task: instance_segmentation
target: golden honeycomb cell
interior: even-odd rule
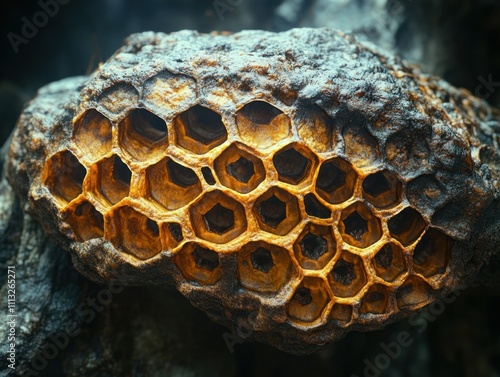
[[[297,198],[287,191],[277,187],[273,187],[257,199],[253,207],[253,212],[262,230],[271,233],[282,236],[290,232],[301,220],[299,211]]]
[[[291,132],[291,122],[287,115],[269,103],[262,101],[254,101],[247,104],[236,113],[236,124],[239,136],[245,144],[257,148],[267,148],[272,146],[288,137]]]
[[[168,136],[167,127],[165,121],[156,115],[145,109],[138,108],[130,111],[120,123],[118,127],[119,131],[119,141],[121,148],[133,158],[141,160],[151,158],[160,154],[168,147]]]
[[[296,260],[298,261],[302,268],[306,269],[315,270],[323,269],[336,254],[337,244],[333,235],[333,228],[309,223],[300,235],[295,242],[293,247]]]
[[[96,210],[94,206],[86,200],[81,200],[67,208],[63,214],[64,219],[71,227],[76,237],[77,241],[82,242],[89,241],[89,240],[103,237],[104,233],[104,219],[102,214]]]
[[[82,186],[87,173],[86,169],[72,153],[68,151],[64,151],[56,154],[49,159],[46,164],[43,176],[43,181],[50,191],[58,200],[59,204],[66,204],[79,196],[83,191]]]
[[[316,277],[305,277],[297,288],[288,304],[288,314],[291,319],[300,322],[313,322],[318,320],[321,318],[330,299],[327,286],[324,280]]]
[[[413,267],[415,271],[425,277],[430,277],[437,274],[443,274],[447,267],[450,256],[451,243],[451,239],[436,229],[430,228],[427,231],[415,248],[413,255]]]
[[[116,204],[129,195],[132,173],[129,168],[118,156],[114,155],[93,165],[90,170],[88,183],[89,191],[99,200],[103,203],[103,205],[111,206]]]
[[[174,210],[185,206],[197,198],[202,192],[202,185],[196,173],[191,169],[169,158],[165,158],[156,164],[147,169],[144,183],[147,198],[157,203],[167,210]]]
[[[233,199],[228,197],[220,191],[213,191],[206,194],[199,200],[190,207],[191,224],[197,236],[206,240],[216,243],[222,244],[230,241],[242,234],[247,229],[247,222],[244,209],[242,205]]]
[[[343,251],[329,275],[329,282],[334,295],[338,297],[350,297],[354,296],[364,287],[367,282],[367,278],[362,259],[358,256],[346,251]]]
[[[296,121],[298,134],[301,139],[309,148],[317,153],[323,153],[331,150],[333,146],[335,129],[332,118],[327,115],[325,111],[316,105],[304,108],[298,115]]]
[[[150,259],[160,253],[162,249],[162,244],[160,234],[160,229],[158,223],[129,206],[123,206],[113,210],[106,215],[110,228],[106,235],[118,250],[131,255],[139,259],[144,260]]]
[[[405,281],[398,289],[396,293],[396,299],[397,305],[400,309],[408,307],[420,307],[428,303],[433,300],[435,293],[432,288],[429,284],[419,277],[415,276],[409,276]]]
[[[341,220],[339,223],[339,229],[345,242],[353,246],[361,248],[365,248],[377,242],[382,237],[382,231],[380,219],[376,217],[366,205],[361,202],[356,202],[341,212]]]
[[[330,312],[330,318],[343,324],[345,324],[351,321],[353,309],[350,305],[340,304],[334,304]]]
[[[391,236],[398,240],[404,246],[408,246],[418,239],[425,229],[426,226],[426,222],[418,212],[412,208],[407,207],[389,220],[388,225]]]
[[[378,276],[388,282],[394,281],[399,276],[406,271],[406,264],[404,256],[404,252],[401,247],[393,243],[387,243],[377,253],[373,259],[372,264]]]
[[[214,168],[221,183],[225,186],[241,193],[247,193],[252,191],[262,183],[266,177],[266,170],[261,160],[253,155],[251,151],[237,144],[233,144],[214,160]]]
[[[402,189],[402,184],[394,175],[386,171],[380,171],[370,175],[363,180],[363,198],[378,208],[384,209],[395,205],[401,201]]]
[[[171,223],[167,223],[163,224],[164,233],[166,236],[166,244],[168,248],[173,249],[177,247],[184,239],[183,231],[181,225],[177,223],[173,222],[169,222]]]
[[[316,182],[316,192],[326,201],[333,204],[338,204],[343,202],[352,197],[354,191],[354,187],[357,179],[357,175],[349,162],[339,158],[335,158],[324,162],[323,162],[320,168]]]
[[[294,185],[297,185],[306,181],[311,176],[310,172],[314,170],[317,163],[317,157],[307,148],[299,144],[291,144],[276,153],[273,157],[273,163],[278,175],[278,179],[283,182]]]
[[[92,157],[96,159],[107,154],[112,149],[112,125],[109,119],[95,109],[89,109],[74,121],[73,140],[77,147],[88,157]]]
[[[220,115],[212,110],[202,106],[196,105],[176,117],[173,123],[176,135],[178,145],[188,150],[197,154],[203,154],[223,143],[227,138],[227,131]]]
[[[380,284],[373,284],[368,290],[362,298],[361,305],[359,310],[361,314],[381,314],[385,313],[388,309],[390,294],[389,288],[387,286]]]
[[[284,248],[261,241],[247,243],[238,253],[238,274],[241,285],[245,288],[255,292],[264,293],[276,293],[286,284],[296,276],[297,272],[290,258],[288,251]]]
[[[215,251],[197,244],[195,243],[187,243],[180,253],[176,254],[173,260],[180,270],[187,281],[194,281],[202,285],[213,285],[221,278],[222,274],[219,258],[219,254]]]

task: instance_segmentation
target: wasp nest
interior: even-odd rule
[[[353,330],[373,330],[404,316],[450,292],[475,273],[498,246],[498,167],[499,155],[498,114],[478,99],[435,78],[426,76],[392,56],[357,42],[352,36],[328,30],[303,29],[279,34],[255,31],[229,35],[204,35],[193,32],[166,34],[143,33],[131,36],[125,46],[89,77],[54,84],[42,90],[21,115],[10,153],[9,178],[31,213],[40,219],[46,231],[71,253],[77,270],[99,282],[117,279],[128,284],[171,283],[212,318],[234,330],[244,328],[250,336],[294,353],[308,352]]]

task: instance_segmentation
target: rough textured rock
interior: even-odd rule
[[[93,75],[52,84],[41,90],[21,116],[11,144],[7,173],[26,211],[38,218],[46,232],[71,253],[74,266],[84,275],[100,283],[112,281],[134,285],[174,283],[181,292],[216,321],[292,353],[308,353],[350,331],[378,329],[466,285],[498,249],[499,113],[467,92],[425,74],[369,44],[363,44],[350,35],[325,29],[298,29],[284,33],[244,32],[233,35],[205,35],[192,32],[137,34]]]

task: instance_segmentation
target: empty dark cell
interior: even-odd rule
[[[197,245],[192,254],[196,265],[200,268],[210,271],[214,270],[215,268],[219,266],[219,260],[218,256],[216,252],[202,247]]]
[[[345,230],[346,233],[355,239],[359,241],[366,232],[368,232],[367,221],[359,215],[360,214],[356,211],[351,214],[343,221]]]
[[[76,157],[69,153],[64,155],[64,161],[62,161],[61,167],[59,173],[62,175],[66,175],[72,182],[81,187],[85,178],[86,174],[86,170],[84,166],[80,164]]]
[[[325,238],[311,233],[307,233],[301,241],[300,244],[301,249],[304,256],[310,259],[317,260],[324,254],[328,251],[328,244]]]
[[[392,234],[399,236],[406,232],[411,231],[416,229],[418,233],[418,228],[423,228],[425,225],[423,220],[421,216],[418,212],[411,208],[406,208],[394,217],[389,220],[388,223],[389,229]]]
[[[292,300],[294,300],[298,302],[302,305],[304,306],[309,305],[312,301],[312,297],[311,293],[309,289],[305,287],[299,287],[294,294],[292,298]]]
[[[392,264],[393,258],[393,251],[390,245],[385,245],[377,254],[375,257],[375,261],[377,265],[383,268],[387,268]]]
[[[243,183],[247,183],[251,179],[255,172],[254,169],[254,164],[249,160],[241,156],[238,160],[233,162],[226,166],[226,171],[237,180]]]
[[[256,124],[266,124],[270,123],[273,119],[282,113],[279,109],[265,102],[261,101],[255,101],[246,105],[240,110],[242,114]]]
[[[165,122],[160,118],[155,115],[144,109],[135,109],[129,116],[132,127],[135,132],[148,140],[152,142],[157,142],[162,140],[167,137],[167,130]]]
[[[294,149],[291,148],[283,152],[276,154],[273,158],[273,162],[280,177],[282,177],[298,182],[304,178],[308,171],[309,164],[309,160],[300,153]]]
[[[262,202],[259,207],[259,213],[263,222],[272,227],[275,228],[286,218],[286,203],[283,202],[274,195],[272,197]]]
[[[346,182],[346,173],[338,168],[331,162],[322,165],[320,169],[316,183],[316,186],[326,192],[333,192],[343,186]]]
[[[113,171],[113,176],[116,180],[125,185],[128,186],[130,185],[132,174],[130,170],[127,165],[122,162],[120,158],[116,157],[114,158]]]
[[[208,144],[219,138],[225,134],[226,130],[220,115],[211,110],[198,105],[185,112],[182,116],[184,125],[185,123],[187,134],[192,138],[204,144]]]
[[[419,265],[423,265],[427,262],[428,258],[436,253],[435,246],[431,239],[426,234],[421,240],[416,247],[414,251],[413,258],[415,263]]]
[[[372,292],[368,292],[363,299],[365,301],[368,303],[374,303],[382,301],[385,301],[386,297],[386,295],[382,292],[378,291],[374,291]]]
[[[253,268],[266,273],[270,271],[274,264],[270,251],[264,248],[259,248],[251,253],[251,261]]]
[[[183,237],[183,234],[182,229],[180,225],[176,223],[169,223],[168,225],[168,229],[174,240],[178,242],[182,241]]]
[[[149,218],[146,222],[146,226],[149,231],[151,232],[154,237],[158,237],[159,235],[159,228],[156,222],[150,219]]]
[[[322,205],[316,197],[312,194],[307,194],[304,199],[305,209],[308,215],[314,217],[326,219],[331,217],[331,211]]]
[[[332,276],[335,281],[345,286],[349,285],[356,279],[356,275],[354,269],[354,265],[348,262],[341,258],[335,265],[332,271]]]
[[[222,234],[234,227],[234,215],[232,211],[228,209],[218,203],[203,216],[206,228],[211,232],[219,234]]]
[[[203,167],[202,169],[202,173],[205,180],[209,185],[214,185],[216,182],[211,170],[207,167]]]
[[[364,180],[363,185],[363,189],[365,192],[373,197],[376,197],[392,189],[392,185],[387,179],[382,172],[378,172],[369,176]]]
[[[198,182],[198,178],[194,172],[194,171],[190,169],[178,164],[171,160],[167,161],[167,167],[170,178],[171,181],[177,185],[185,188],[190,186]]]

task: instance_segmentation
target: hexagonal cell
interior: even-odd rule
[[[202,173],[202,174],[207,184],[211,185],[215,185],[216,182],[213,174],[210,168],[208,167],[204,167],[201,169]]]
[[[88,109],[79,118],[74,121],[73,132],[73,140],[77,146],[88,158],[97,159],[107,154],[112,149],[112,125],[109,119],[95,109]]]
[[[319,270],[325,267],[331,259],[335,256],[337,245],[333,235],[333,231],[331,227],[323,226],[309,223],[295,242],[293,247],[296,259],[303,269]]]
[[[355,119],[360,117],[354,112],[349,114],[345,114],[346,118],[351,122],[343,128],[343,135],[345,147],[345,154],[354,165],[360,168],[371,165],[376,161],[380,154],[378,144],[375,138],[367,131],[365,127],[360,124],[366,121],[363,119]]]
[[[388,225],[391,236],[399,241],[404,246],[408,246],[418,239],[425,229],[426,223],[420,214],[415,210],[413,208],[407,207],[389,220]]]
[[[340,304],[334,304],[331,310],[330,314],[330,318],[336,321],[338,321],[345,324],[346,323],[350,322],[352,317],[352,308],[350,305]]]
[[[128,166],[117,156],[113,156],[99,162],[91,167],[89,178],[89,189],[95,197],[101,201],[105,205],[114,205],[116,204],[129,195],[130,185],[132,174]]]
[[[168,210],[174,210],[183,207],[195,199],[202,191],[201,183],[194,171],[169,158],[166,158],[155,165],[148,168],[146,172],[146,178],[147,196],[161,205]]]
[[[291,231],[300,221],[300,213],[297,198],[281,188],[273,187],[258,198],[253,207],[253,212],[261,228],[262,229],[267,232],[279,235],[284,235]]]
[[[358,256],[345,251],[343,251],[341,256],[335,264],[329,276],[329,278],[332,290],[335,296],[340,297],[351,297],[356,295],[367,282],[366,274],[362,259]]]
[[[401,309],[405,308],[409,306],[413,306],[420,307],[432,301],[435,297],[435,293],[430,285],[421,278],[416,276],[409,276],[403,284],[401,285],[396,293],[396,298],[397,306]]]
[[[314,194],[310,193],[304,196],[304,203],[306,212],[309,216],[323,219],[327,219],[331,217],[332,211],[327,208],[318,200]]]
[[[222,275],[218,253],[216,251],[206,248],[195,243],[188,243],[183,248],[180,253],[176,254],[173,259],[174,263],[178,266],[186,280],[191,281],[195,281],[202,285],[213,285],[220,279]]]
[[[287,115],[275,107],[264,101],[255,101],[247,104],[237,112],[236,119],[236,123],[240,137],[245,144],[260,148],[267,148],[288,137],[290,133],[291,123]]]
[[[130,111],[128,114],[119,124],[119,138],[120,146],[133,157],[139,159],[148,159],[161,153],[168,147],[168,138],[166,122],[154,114],[145,109],[140,108]]]
[[[360,248],[366,248],[379,240],[382,235],[382,229],[380,219],[375,216],[368,207],[361,202],[357,202],[343,210],[339,224],[339,229],[344,240],[351,245]]]
[[[83,192],[82,187],[87,172],[85,168],[71,152],[67,151],[63,151],[56,154],[49,159],[46,164],[43,179],[44,185],[48,187],[51,193],[59,200],[66,204],[79,196]]]
[[[389,282],[393,281],[399,276],[406,270],[406,265],[403,253],[401,247],[393,243],[388,243],[383,246],[377,253],[373,259],[372,264],[378,276],[385,280]]]
[[[169,222],[171,223],[166,223],[162,225],[164,229],[164,233],[166,236],[166,243],[168,247],[172,249],[178,246],[180,243],[184,238],[184,237],[181,225],[177,223]]]
[[[145,215],[128,206],[123,206],[109,213],[108,218],[111,230],[108,237],[117,249],[134,256],[139,259],[145,260],[153,257],[160,253],[162,249],[159,226],[156,222],[150,219]]]
[[[352,197],[357,176],[351,164],[344,160],[339,158],[336,158],[322,162],[316,182],[316,192],[326,201],[333,204],[338,204],[343,202]]]
[[[426,277],[430,277],[437,274],[443,274],[446,270],[450,257],[450,252],[452,244],[452,239],[434,228],[430,228],[422,238],[415,248],[413,255],[413,267],[416,272]]]
[[[316,105],[306,107],[297,112],[295,122],[297,125],[297,132],[299,136],[308,147],[318,153],[323,153],[331,150],[334,140],[336,140],[336,128],[333,123],[333,119],[328,116],[326,112]]]
[[[382,314],[386,312],[388,308],[390,292],[388,287],[381,284],[373,284],[368,290],[363,297],[361,301],[361,305],[359,310],[361,314]]]
[[[301,145],[295,143],[287,146],[275,154],[273,158],[273,163],[278,173],[278,179],[283,182],[296,185],[306,180],[310,176],[310,172],[314,170],[317,163],[317,157],[307,148]]]
[[[301,322],[313,322],[320,319],[330,299],[325,281],[322,279],[314,277],[305,277],[298,287],[297,287],[293,296],[288,304],[288,314],[291,319]]]
[[[223,124],[221,116],[217,113],[203,106],[196,105],[175,118],[173,123],[176,133],[177,143],[184,148],[197,154],[203,154],[223,143],[227,138],[227,131],[225,125]]]
[[[69,208],[63,213],[64,220],[70,225],[78,242],[84,242],[92,239],[104,237],[104,222],[103,215],[95,209],[95,208],[92,204],[85,200]]]
[[[402,189],[402,185],[398,178],[387,171],[381,171],[370,175],[365,178],[362,185],[363,189],[363,198],[365,199],[376,207],[383,209],[391,207],[395,205],[401,201]]]
[[[247,229],[247,223],[243,206],[235,200],[228,197],[219,191],[213,191],[206,194],[190,208],[191,223],[197,236],[206,240],[217,243],[224,243],[228,242],[242,234]]]
[[[236,144],[232,144],[219,156],[215,159],[214,164],[215,169],[220,181],[223,185],[241,193],[247,193],[257,188],[266,177],[266,170],[261,160],[242,147]]]
[[[291,260],[287,250],[277,246],[261,241],[256,242],[252,242],[244,246],[238,253],[238,274],[241,285],[247,289],[257,292],[264,293],[271,293],[278,292],[283,286],[298,274]]]

